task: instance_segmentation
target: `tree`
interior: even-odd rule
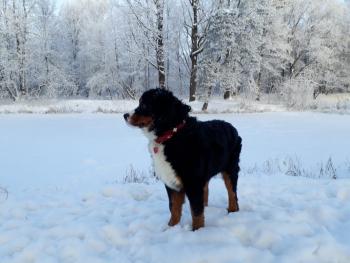
[[[73,93],[74,96],[79,95],[87,96],[87,92],[85,88],[86,81],[84,81],[82,70],[82,65],[80,59],[80,52],[83,44],[82,41],[82,33],[84,21],[83,20],[83,16],[81,8],[83,4],[77,1],[73,1],[71,2],[66,2],[61,9],[59,17],[60,17],[59,26],[65,28],[65,32],[59,32],[61,39],[61,48],[62,56],[65,62],[65,68],[66,72],[68,72],[77,88]]]
[[[32,13],[35,2],[31,0],[2,0],[2,13],[1,17],[4,30],[2,36],[4,42],[2,47],[4,60],[6,65],[2,66],[2,86],[10,98],[17,101],[19,98],[23,98],[29,95],[29,86],[27,82],[28,72],[29,71],[28,56],[29,27]]]
[[[55,12],[55,2],[52,0],[37,0],[35,8],[33,12],[37,18],[33,23],[32,32],[34,36],[31,42],[30,47],[31,52],[30,61],[31,66],[30,75],[31,97],[37,97],[41,96],[50,97],[68,96],[73,94],[76,87],[74,83],[65,70],[64,63],[59,55],[60,51],[57,44],[58,40],[57,36],[59,31],[58,22]]]
[[[164,45],[164,19],[165,5],[164,0],[152,0],[152,4],[150,6],[149,1],[135,0],[127,0],[130,8],[138,23],[138,25],[141,29],[143,35],[149,40],[149,45],[154,47],[155,53],[156,66],[158,75],[158,88],[166,88],[165,56]]]
[[[189,95],[189,101],[193,101],[196,99],[197,83],[198,63],[198,59],[203,50],[207,32],[209,28],[210,23],[206,13],[203,6],[200,0],[188,0],[192,14],[188,16],[189,22],[185,22],[185,28],[188,36],[190,40],[190,54],[189,54],[191,65],[190,72]]]
[[[341,10],[345,10],[343,4],[332,1],[317,0],[315,1],[308,1],[294,0],[292,4],[284,7],[286,27],[288,34],[288,38],[287,42],[290,47],[290,58],[286,65],[286,69],[282,75],[285,79],[292,79],[301,77],[307,79],[316,85],[309,85],[309,89],[313,92],[315,98],[320,90],[327,91],[337,89],[341,90],[340,75],[341,69],[339,57],[343,48],[339,48],[344,41],[339,41],[342,34],[341,24],[337,21],[339,17],[344,17]]]
[[[237,95],[259,100],[267,93],[276,93],[280,99],[291,102],[310,96],[317,97],[319,93],[342,92],[350,89],[350,34],[349,30],[350,17],[349,4],[340,1],[328,0],[186,0],[176,1],[154,0],[77,0],[67,1],[58,10],[54,0],[0,0],[0,97],[13,100],[47,97],[120,98],[137,98],[143,91],[152,87],[171,88],[176,93],[183,95],[189,91],[190,100],[204,99],[204,109],[207,105],[212,94],[223,96],[227,99]]]
[[[255,83],[258,70],[258,65],[260,60],[259,49],[261,45],[262,29],[259,18],[260,14],[259,4],[252,0],[244,2],[238,1],[220,1],[217,11],[213,15],[211,19],[210,28],[207,35],[207,41],[203,53],[203,58],[201,62],[202,68],[202,77],[204,92],[205,103],[203,108],[205,109],[208,103],[208,95],[210,95],[214,86],[218,87],[223,94],[225,99],[227,99],[241,91],[250,91],[256,87]]]

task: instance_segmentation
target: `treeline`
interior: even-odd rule
[[[63,98],[71,97],[94,98],[135,98],[144,90],[154,87],[168,88],[183,96],[189,96],[190,100],[203,99],[207,101],[213,93],[227,97],[240,94],[259,100],[262,95],[273,93],[292,103],[301,96],[315,97],[320,93],[349,91],[350,75],[350,11],[349,4],[334,0],[161,0],[70,0],[59,6],[54,0],[0,0],[0,98],[15,100],[34,98]]]

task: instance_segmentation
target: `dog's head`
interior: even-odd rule
[[[172,94],[172,92],[162,89],[152,89],[145,92],[141,97],[139,101],[139,106],[131,113],[124,114],[124,118],[130,125],[141,128],[145,129],[148,131],[154,131],[158,135],[174,127],[188,118],[188,114],[191,110],[190,106],[184,104]]]

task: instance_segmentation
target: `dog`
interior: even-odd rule
[[[131,113],[124,114],[124,119],[129,125],[140,128],[149,139],[149,150],[151,154],[156,175],[165,185],[169,200],[169,207],[171,215],[168,225],[173,226],[179,223],[181,219],[182,207],[186,195],[189,201],[192,215],[192,227],[193,231],[205,226],[204,207],[208,205],[208,184],[210,179],[218,173],[222,174],[228,194],[228,212],[235,212],[239,210],[237,194],[237,181],[240,168],[239,161],[242,145],[242,140],[237,131],[231,124],[220,120],[204,121],[199,121],[194,117],[189,116],[190,106],[183,103],[169,91],[157,88],[144,92],[139,101],[138,107]]]

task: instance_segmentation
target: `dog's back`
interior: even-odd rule
[[[179,175],[184,174],[185,180],[190,177],[186,174],[191,174],[191,177],[207,179],[221,172],[232,172],[233,169],[238,169],[239,156],[241,149],[241,139],[238,134],[236,129],[230,124],[226,122],[218,120],[208,121],[197,121],[196,118],[190,118],[187,122],[186,126],[182,132],[170,140],[166,144],[165,152],[169,160],[177,171],[179,171]]]
[[[242,145],[242,140],[237,131],[231,124],[224,121],[218,120],[212,120],[214,121],[198,122],[199,128],[204,134],[203,139],[207,140],[206,145],[209,156],[208,160],[210,160],[209,170],[210,176],[214,175],[221,172],[231,172],[238,165],[239,157],[241,150]]]

